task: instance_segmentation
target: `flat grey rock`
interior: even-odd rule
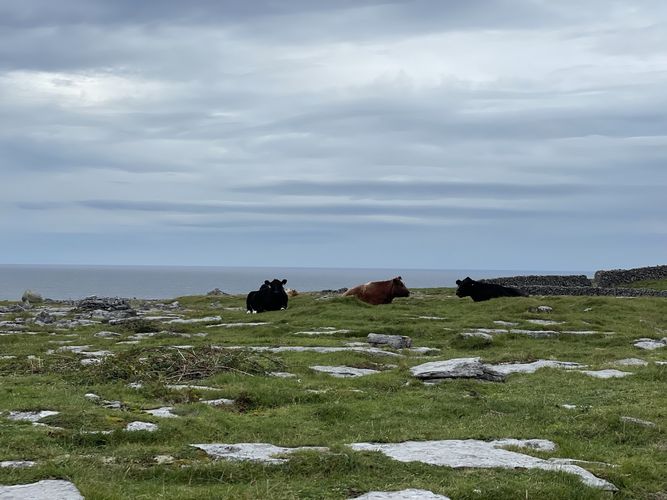
[[[444,320],[447,318],[435,316],[417,316],[417,319],[432,320]]]
[[[552,320],[534,319],[529,319],[526,321],[532,324],[541,325],[542,325],[546,326],[564,324],[564,322]]]
[[[170,384],[165,387],[170,389],[177,390],[184,390],[188,389],[199,390],[223,390],[215,387],[186,384]]]
[[[365,369],[343,366],[326,366],[316,365],[309,367],[313,370],[325,373],[338,378],[344,378],[359,377],[379,373],[379,370]]]
[[[624,359],[618,360],[613,362],[614,365],[623,366],[647,366],[648,362],[642,359],[636,358],[626,358]]]
[[[533,311],[543,313],[548,313],[553,311],[553,308],[549,306],[545,305],[541,305],[532,309]]]
[[[410,370],[413,376],[425,381],[437,379],[438,380],[450,378],[471,378],[494,381],[502,381],[504,376],[481,362],[479,358],[457,358],[448,360],[429,362],[411,368]]]
[[[450,498],[442,495],[436,494],[428,490],[414,489],[407,489],[403,490],[390,492],[384,492],[376,491],[370,492],[350,500],[450,500]]]
[[[568,369],[581,368],[586,366],[576,363],[551,360],[540,360],[529,363],[512,363],[495,365],[482,363],[479,358],[457,358],[444,361],[435,361],[413,367],[409,370],[416,377],[425,381],[431,381],[450,378],[472,378],[493,381],[503,381],[506,375],[514,373],[532,373],[542,368],[563,368]]]
[[[212,406],[222,406],[233,405],[235,402],[235,400],[222,398],[218,398],[220,399],[205,400],[201,400],[197,402],[205,404]]]
[[[544,368],[575,369],[585,367],[585,365],[573,362],[567,362],[551,360],[540,360],[530,363],[512,363],[506,364],[490,365],[495,371],[506,375],[513,373],[533,373],[539,369]]]
[[[631,372],[626,372],[613,369],[608,369],[604,370],[581,370],[580,372],[592,377],[597,378],[604,379],[617,378],[621,378],[634,374]]]
[[[143,431],[152,432],[157,431],[158,427],[157,425],[152,423],[139,421],[135,421],[127,424],[125,428],[126,431],[131,432]]]
[[[99,338],[109,338],[120,337],[121,335],[122,334],[116,332],[110,331],[100,331],[96,333],[92,336]]]
[[[546,440],[527,440],[505,439],[490,441],[471,440],[413,441],[391,444],[367,443],[356,443],[348,446],[357,451],[378,451],[397,461],[406,462],[420,462],[428,464],[458,468],[484,468],[535,469],[566,472],[577,475],[585,485],[605,490],[616,491],[617,489],[614,485],[596,476],[577,465],[559,463],[504,449],[509,446],[528,448],[544,451],[555,451],[555,444]]]
[[[207,325],[206,328],[213,328],[222,327],[226,328],[241,327],[256,327],[260,326],[269,325],[271,322],[235,322],[233,323],[220,323],[212,325]]]
[[[667,337],[659,340],[647,338],[643,338],[637,340],[634,344],[635,347],[646,350],[653,350],[663,348],[667,345]]]
[[[518,323],[500,320],[493,321],[494,324],[501,326],[517,326]]]
[[[289,448],[277,446],[266,443],[238,443],[234,444],[192,444],[191,446],[201,449],[210,456],[216,459],[220,459],[246,461],[254,461],[272,464],[278,464],[287,462],[287,459],[277,458],[278,455],[282,455],[289,454],[300,451],[311,451],[326,452],[329,448],[319,447],[301,447]]]
[[[18,468],[27,468],[34,467],[37,463],[33,461],[19,460],[7,460],[5,461],[0,461],[0,468],[9,468],[13,469]]]
[[[399,349],[410,348],[412,345],[412,340],[409,336],[379,334],[375,333],[369,333],[367,336],[367,342],[373,346],[388,346],[392,348]]]
[[[494,338],[491,334],[479,331],[471,331],[467,332],[460,333],[460,337],[465,339],[472,338],[479,338],[485,340],[491,340]]]
[[[325,335],[344,334],[352,332],[348,329],[338,329],[331,327],[322,327],[315,330],[309,331],[303,331],[295,332],[294,335],[306,335],[310,336],[319,335]]]
[[[152,415],[156,417],[165,418],[180,418],[179,415],[172,413],[173,407],[162,407],[153,409],[143,410],[146,413]]]
[[[62,480],[43,480],[35,483],[10,486],[0,486],[0,500],[85,500],[73,483]]]
[[[51,416],[59,414],[58,411],[43,410],[39,411],[11,411],[7,417],[9,420],[30,422],[34,423],[38,422],[42,419]]]
[[[573,410],[577,408],[577,405],[571,404],[561,404],[560,407],[565,409],[572,410]]]
[[[653,422],[647,421],[632,417],[626,416],[621,416],[620,419],[621,421],[638,425],[645,427],[654,427],[657,425]]]
[[[204,323],[218,321],[222,320],[222,316],[208,316],[210,317],[195,318],[187,319],[177,318],[166,321],[167,324],[189,324]]]
[[[269,372],[269,375],[274,377],[281,378],[296,378],[296,375],[288,372],[284,372],[276,371],[274,372]]]

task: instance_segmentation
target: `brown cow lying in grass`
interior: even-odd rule
[[[373,305],[388,304],[392,302],[395,297],[409,297],[409,291],[404,284],[401,277],[399,276],[386,281],[375,281],[360,285],[350,289],[342,295],[345,296],[355,296],[362,301]]]

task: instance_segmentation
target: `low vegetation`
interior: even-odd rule
[[[191,318],[221,315],[221,323],[170,324],[143,320],[121,327],[106,324],[60,329],[47,325],[28,328],[38,333],[0,335],[0,460],[34,460],[34,468],[0,469],[0,484],[19,484],[50,478],[70,479],[87,499],[169,498],[188,499],[348,499],[366,492],[421,488],[457,499],[666,499],[667,485],[667,366],[654,363],[667,360],[667,348],[644,351],[632,345],[638,338],[667,338],[667,298],[564,297],[503,298],[479,303],[455,297],[451,289],[420,289],[388,306],[370,306],[355,299],[303,293],[291,299],[288,310],[246,316],[243,296],[179,297],[180,308],[169,311]],[[520,450],[543,458],[560,457],[591,461],[583,467],[619,487],[616,493],[589,488],[572,474],[536,470],[460,469],[395,461],[379,453],[353,451],[345,445],[357,442],[397,443],[405,440],[544,438],[558,444],[555,451]],[[590,370],[616,369],[634,373],[629,377],[603,380],[570,370],[542,369],[533,374],[512,374],[503,384],[461,379],[426,386],[411,375],[409,368],[427,361],[476,356],[490,363],[552,359],[586,364]],[[234,349],[238,346],[344,346],[350,342],[364,342],[368,332],[411,336],[414,346],[440,349],[430,354],[397,352],[400,356],[380,356],[362,352],[271,352]],[[281,446],[324,446],[329,452],[300,452],[281,465],[214,460],[190,444],[263,442]],[[488,338],[463,338],[460,333],[475,329],[555,330],[562,334],[536,339],[520,333],[501,333]],[[357,378],[336,378],[310,369],[315,364],[377,369],[380,373]],[[41,420],[47,427],[7,419],[9,411],[54,410],[60,413]],[[81,365],[82,355],[57,349],[76,345],[114,353],[97,364]],[[158,424],[157,432],[126,432],[125,425],[136,420]],[[178,418],[158,418],[143,411],[169,405]],[[625,358],[643,358],[647,366],[618,366],[614,363]],[[212,407],[201,400],[228,398],[235,402]],[[31,315],[12,313],[0,316],[0,322]],[[95,337],[101,329],[116,332],[118,337]],[[630,417],[656,424],[648,427],[621,418]],[[534,312],[539,305],[551,306],[551,313]],[[164,333],[140,337],[139,344],[128,343],[143,333]],[[556,324],[538,325],[529,320],[552,320]],[[273,372],[290,372],[291,378],[274,377]],[[246,322],[267,323],[253,326],[233,325]],[[597,332],[576,335],[564,331]],[[113,431],[107,434],[92,434],[88,431]]]

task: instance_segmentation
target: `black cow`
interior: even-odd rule
[[[456,293],[457,297],[465,297],[470,296],[474,302],[489,300],[493,298],[504,297],[509,297],[526,296],[520,290],[513,288],[491,283],[486,283],[473,280],[468,276],[463,280],[455,280],[458,287]]]
[[[253,291],[248,294],[246,302],[247,309],[247,313],[254,313],[286,309],[288,305],[288,296],[283,287],[287,283],[286,279],[281,280],[275,279],[272,281],[265,280],[258,291]]]

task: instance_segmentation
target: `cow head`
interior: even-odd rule
[[[455,280],[458,287],[455,294],[459,297],[464,297],[471,296],[474,286],[476,282],[469,277],[467,277],[463,280]]]
[[[286,293],[283,287],[287,283],[287,279],[283,279],[282,281],[277,279],[274,279],[269,283],[267,279],[267,281],[264,282],[269,286],[272,293]]]
[[[402,281],[402,278],[399,276],[392,279],[392,295],[395,297],[409,297],[410,293],[409,291]]]

